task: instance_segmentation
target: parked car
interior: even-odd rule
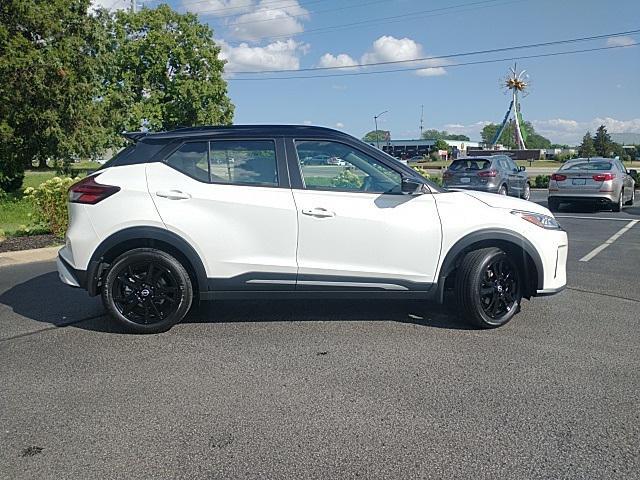
[[[94,174],[73,185],[69,191],[70,224],[57,263],[60,278],[66,284],[87,289],[90,295],[101,295],[106,310],[116,321],[135,332],[159,332],[171,327],[186,315],[194,301],[249,297],[274,298],[413,298],[441,302],[450,291],[462,317],[482,328],[504,325],[518,312],[523,298],[556,293],[566,284],[567,236],[548,209],[530,202],[474,191],[450,191],[439,187],[381,151],[337,130],[307,126],[223,126],[126,135],[133,143]],[[349,165],[340,171],[303,166],[298,159],[321,155],[340,158]]]
[[[511,158],[505,155],[493,155],[485,157],[467,157],[454,160],[443,174],[443,185],[448,188],[463,189],[468,189],[513,196],[522,198],[526,200],[530,199],[530,183],[524,166],[518,167]]]
[[[556,212],[562,203],[588,203],[607,206],[616,212],[620,212],[625,205],[633,205],[635,200],[635,182],[633,176],[637,174],[636,170],[627,170],[620,160],[608,158],[580,158],[565,162],[550,178],[548,203],[551,210]]]

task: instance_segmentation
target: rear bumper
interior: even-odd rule
[[[443,183],[443,186],[450,189],[469,190],[479,191],[491,193],[498,193],[499,187],[495,185],[475,185],[461,184],[463,185]]]
[[[570,203],[577,203],[608,204],[613,202],[617,202],[619,194],[615,194],[614,192],[595,192],[591,194],[582,194],[564,193],[556,191],[549,191],[549,199],[553,198],[558,200],[558,201]]]
[[[78,288],[86,288],[87,282],[87,271],[76,269],[63,257],[62,253],[59,253],[56,262],[58,274],[61,281],[67,285]]]

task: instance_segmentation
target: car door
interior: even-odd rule
[[[296,272],[297,214],[289,182],[282,139],[204,140],[184,141],[161,162],[148,164],[146,173],[149,192],[166,227],[188,241],[202,257],[209,279],[209,289],[217,291],[295,289]]]
[[[401,169],[391,167],[392,160],[387,163],[353,146],[336,141],[321,139],[289,140],[288,150],[289,164],[293,184],[295,174],[299,174],[299,185],[292,190],[298,213],[298,275],[297,290],[358,290],[427,291],[433,283],[440,252],[441,228],[435,202],[432,193],[412,195],[401,194]],[[298,158],[324,154],[341,158],[344,165],[300,165]]]
[[[513,196],[521,196],[522,191],[523,187],[522,177],[517,166],[511,158],[505,156],[500,158],[500,163],[504,171],[508,178],[508,186],[509,194]]]

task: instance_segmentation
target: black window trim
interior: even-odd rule
[[[391,192],[361,191],[349,189],[337,188],[308,188],[305,183],[301,165],[296,146],[296,142],[302,142],[306,141],[313,142],[329,142],[342,144],[359,152],[368,157],[372,158],[381,164],[400,175],[401,179],[407,176],[405,173],[397,169],[393,166],[379,158],[364,151],[348,142],[336,138],[308,137],[291,137],[287,138],[288,142],[288,147],[287,151],[292,155],[290,161],[296,164],[291,166],[291,170],[296,172],[299,176],[299,181],[296,186],[292,186],[293,189],[323,192],[334,192],[364,194],[385,195],[405,195],[401,192]]]
[[[171,148],[164,150],[162,157],[158,159],[159,162],[196,181],[204,184],[213,185],[245,186],[268,188],[290,188],[290,178],[283,139],[282,137],[239,137],[233,136],[225,137],[217,136],[213,138],[209,137],[196,137],[183,139],[179,139],[171,144]],[[273,143],[276,160],[277,181],[277,185],[263,184],[259,184],[247,182],[219,182],[211,180],[210,167],[211,143],[224,141],[268,141]],[[169,157],[184,145],[188,143],[199,143],[201,142],[207,142],[207,161],[209,173],[209,181],[203,181],[169,164],[167,161]]]

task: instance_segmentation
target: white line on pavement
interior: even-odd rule
[[[612,244],[622,235],[640,221],[638,220],[632,220],[626,225],[607,240],[602,244],[594,249],[582,258],[579,260],[582,262],[588,262],[605,249]]]
[[[627,221],[630,219],[626,218],[604,217],[586,216],[572,216],[568,215],[564,216],[560,215],[555,215],[555,218],[577,219],[601,220],[616,221]]]

